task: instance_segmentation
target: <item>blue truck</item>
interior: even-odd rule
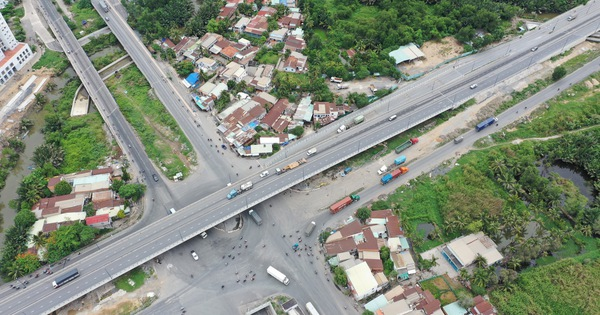
[[[398,165],[404,164],[402,163],[406,162],[406,156],[403,155],[398,157],[394,160],[394,164],[397,166]]]
[[[478,131],[478,132],[493,124],[498,121],[498,118],[494,117],[491,117],[476,125],[476,131]]]
[[[236,189],[232,189],[229,193],[228,192],[227,199],[229,199],[229,200],[237,196],[241,191]]]

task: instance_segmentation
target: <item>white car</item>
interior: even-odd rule
[[[472,84],[470,87],[470,89],[474,89],[477,88],[478,85],[476,84]]]
[[[391,116],[390,116],[388,120],[391,121],[396,119],[397,117],[397,115],[393,115]]]
[[[197,260],[195,261],[199,260],[199,257],[193,249],[191,252],[191,254],[194,260]]]
[[[261,178],[263,178],[269,175],[269,171],[267,170],[268,171],[263,171],[260,175]]]
[[[200,233],[201,238],[205,239],[206,237],[207,239],[207,233],[204,231]]]

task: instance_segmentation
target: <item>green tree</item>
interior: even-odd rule
[[[37,166],[40,167],[49,162],[53,167],[58,168],[63,164],[65,155],[64,151],[59,144],[50,142],[49,144],[48,142],[41,145],[35,149],[34,154],[32,159]]]
[[[53,263],[61,259],[76,250],[87,245],[92,242],[97,232],[96,228],[93,228],[82,224],[78,222],[68,226],[62,226],[51,233],[47,241],[47,260],[49,263]]]
[[[22,253],[18,255],[17,255],[14,262],[17,267],[15,268],[19,269],[22,274],[28,274],[33,272],[37,270],[40,266],[40,262],[35,254],[29,253]]]
[[[374,315],[374,314],[373,312],[369,310],[364,310],[366,311],[363,311],[362,315]]]
[[[122,180],[116,179],[115,181],[114,179],[111,185],[111,190],[118,192],[120,188],[124,185],[124,182]]]
[[[126,184],[119,188],[119,194],[122,198],[129,199],[134,201],[138,201],[143,195],[147,186],[140,184]]]
[[[297,126],[295,127],[289,131],[292,134],[298,137],[301,137],[303,135],[304,131],[304,127],[302,126]]]
[[[347,277],[345,272],[340,266],[334,268],[334,282],[339,285],[344,287],[347,286],[348,282]]]
[[[557,81],[564,77],[567,73],[566,69],[562,66],[559,66],[555,68],[552,75],[552,79],[555,81]]]
[[[357,218],[359,218],[361,222],[365,223],[367,219],[370,218],[371,214],[371,210],[369,208],[363,207],[361,208],[359,208],[356,213]]]
[[[236,86],[236,81],[232,80],[228,80],[227,83],[228,90],[233,90]]]
[[[63,180],[60,181],[60,182],[56,184],[54,193],[58,196],[67,195],[71,193],[72,191],[72,186],[67,182]]]
[[[17,214],[14,219],[15,226],[19,227],[23,227],[25,229],[29,229],[35,222],[37,220],[34,213],[30,210],[26,209],[21,209]]]
[[[87,213],[86,214],[86,217],[90,217],[95,215],[96,211],[94,208],[94,204],[91,202],[86,204],[83,207],[83,212]]]
[[[192,62],[188,60],[183,60],[185,61],[180,62],[175,65],[176,73],[177,71],[178,75],[183,77],[188,75],[194,72],[195,67],[193,63]]]
[[[30,208],[32,206],[42,198],[50,196],[51,193],[47,187],[47,181],[41,176],[37,170],[32,173],[24,178],[20,184],[19,188],[17,189],[17,193],[21,202],[22,207]]]
[[[33,235],[32,235],[31,239],[33,243],[35,248],[39,250],[41,248],[45,247],[46,243],[46,237],[41,231],[37,233],[39,234]]]

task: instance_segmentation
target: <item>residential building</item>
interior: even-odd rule
[[[472,264],[478,255],[480,255],[486,259],[488,266],[492,265],[503,258],[502,254],[498,251],[495,243],[487,236],[482,232],[475,234],[471,234],[457,238],[441,248],[442,255],[451,265],[456,271]]]
[[[473,299],[473,303],[474,305],[470,310],[473,315],[494,315],[498,314],[496,310],[494,309],[493,305],[483,298],[483,297],[479,295],[474,298]]]
[[[247,74],[244,68],[239,64],[235,62],[230,62],[221,73],[220,76],[225,80],[233,80],[239,83]]]
[[[18,71],[24,67],[26,63],[32,59],[33,54],[28,44],[18,42],[14,36],[2,14],[0,12],[0,85],[4,84]]]
[[[288,107],[289,103],[288,99],[281,99],[275,103],[275,104],[269,111],[263,119],[262,118],[261,124],[267,128],[273,130],[277,132],[282,132],[289,123],[289,120],[285,120],[285,118],[281,123],[279,119]],[[276,126],[276,122],[280,122],[277,125]],[[287,125],[285,122],[287,121]]]
[[[112,221],[109,215],[110,214],[100,214],[102,215],[97,215],[85,218],[86,224],[87,225],[98,229],[111,228],[112,226]]]
[[[302,73],[307,71],[307,57],[296,51],[292,51],[288,58],[284,62],[282,67],[285,72],[298,73]]]
[[[220,13],[218,15],[216,19],[219,20],[231,20],[233,17],[235,13],[237,8],[237,4],[228,3],[225,6],[220,9]]]
[[[253,17],[245,29],[244,32],[250,36],[257,37],[261,37],[263,33],[267,31],[268,27],[268,21],[266,16],[260,15],[256,15],[258,16]]]
[[[318,120],[329,117],[335,120],[339,116],[344,115],[345,113],[350,111],[350,108],[346,105],[339,106],[334,103],[330,102],[314,102],[314,109],[313,116],[315,121]]]
[[[223,40],[223,36],[219,34],[213,33],[207,33],[200,39],[201,43],[200,46],[204,49],[208,51],[215,44],[219,41]]]
[[[301,13],[291,13],[287,15],[283,17],[282,17],[278,20],[278,24],[280,28],[294,29],[298,27],[302,26],[303,21],[303,17]]]
[[[199,58],[196,62],[196,66],[204,72],[212,72],[218,69],[218,62],[210,58],[202,57],[203,58]]]
[[[32,211],[38,219],[46,218],[64,213],[81,212],[86,199],[88,198],[88,194],[77,194],[73,193],[73,194],[50,197],[51,198],[42,198],[32,207]]]
[[[347,277],[348,281],[348,286],[350,289],[355,300],[361,300],[373,294],[377,291],[378,284],[369,267],[366,262],[362,262],[357,265],[346,270]]]
[[[251,144],[254,140],[253,136],[256,134],[255,127],[259,125],[261,119],[265,116],[266,112],[265,108],[255,101],[246,99],[244,99],[237,102],[219,114],[218,118],[223,120],[217,129],[223,134],[226,141],[232,146],[237,148]]]
[[[160,46],[164,49],[174,49],[176,45],[168,38],[162,38]]]
[[[277,42],[283,42],[287,36],[288,30],[287,28],[282,28],[273,31],[270,33],[269,38],[270,39]]]
[[[192,38],[185,36],[184,36],[179,43],[175,45],[173,49],[176,54],[177,58],[183,55],[185,51],[193,45],[195,44],[196,38]]]
[[[229,91],[226,83],[220,82],[210,91],[210,96],[215,99],[219,99],[223,92]]]
[[[260,48],[256,47],[252,46],[253,47],[249,47],[236,53],[235,57],[237,62],[241,64],[242,64],[242,60],[248,59],[249,57],[250,61],[259,49]]]
[[[263,6],[262,7],[257,14],[257,16],[261,16],[266,17],[274,16],[277,12],[277,9],[273,8],[274,7]]]
[[[211,82],[205,82],[198,90],[198,92],[205,96],[210,96],[211,94],[211,92],[216,86],[217,85]]]
[[[241,17],[236,23],[233,28],[234,31],[240,33],[241,33],[245,30],[246,26],[250,23],[250,18],[246,17]]]
[[[228,60],[232,60],[236,55],[238,53],[238,49],[232,46],[228,46],[226,47],[220,51],[219,55],[220,55],[226,59]]]
[[[293,51],[299,52],[306,48],[306,45],[305,40],[296,36],[288,36],[285,41],[284,51],[289,50],[293,52],[295,52]]]

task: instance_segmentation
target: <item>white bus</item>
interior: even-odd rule
[[[316,309],[311,302],[309,302],[306,304],[306,308],[309,314],[312,315],[319,315],[318,311]]]

